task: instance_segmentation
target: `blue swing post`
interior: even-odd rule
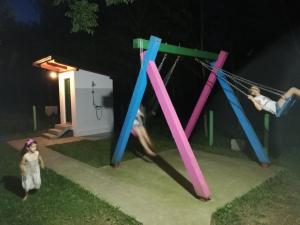
[[[112,160],[112,165],[117,165],[121,160],[125,150],[130,134],[135,117],[137,113],[143,97],[147,84],[147,77],[146,73],[149,61],[155,61],[156,56],[160,47],[161,39],[152,35],[150,38],[148,51],[147,50],[142,63],[133,93],[128,109],[122,129],[115,148],[114,153]]]
[[[250,122],[246,116],[241,105],[240,104],[231,87],[228,85],[226,77],[222,71],[218,70],[217,73],[217,78],[223,90],[239,121],[257,157],[262,166],[266,166],[266,165],[270,164],[270,161],[264,150],[264,149],[255,132]]]

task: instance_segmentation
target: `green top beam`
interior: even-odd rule
[[[198,49],[192,49],[188,48],[180,47],[173,45],[165,44],[161,44],[159,49],[159,53],[160,52],[179,55],[193,57],[207,59],[212,60],[216,60],[218,55],[218,54],[210,52],[197,50]],[[138,48],[138,49],[142,48],[143,49],[147,49],[148,47],[148,40],[138,38],[133,40],[133,48]]]

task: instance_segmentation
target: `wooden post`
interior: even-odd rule
[[[206,181],[203,175],[196,158],[191,147],[187,137],[184,131],[167,91],[157,67],[156,66],[154,61],[149,61],[149,65],[147,71],[149,79],[154,90],[163,113],[171,132],[175,142],[184,165],[186,169],[191,180],[191,182],[197,195],[207,200],[208,200],[210,196],[210,192]]]
[[[204,128],[205,138],[208,138],[208,116],[206,111],[204,114]]]
[[[209,112],[209,146],[212,146],[213,144],[213,139],[214,133],[213,129],[214,123],[213,112],[211,109]]]
[[[37,122],[36,111],[36,107],[37,106],[33,105],[33,130],[36,131],[37,129]]]
[[[258,159],[262,166],[267,166],[270,162],[270,160],[268,156],[267,156],[263,146],[246,115],[242,107],[231,86],[228,84],[227,79],[225,75],[222,71],[218,70],[217,73],[217,78],[234,112],[247,137]]]
[[[167,44],[160,44],[159,49],[158,51],[163,53],[179,55],[184,56],[201,58],[203,59],[216,60],[218,56],[218,54],[216,53],[206,51],[202,51],[195,49],[187,48],[173,45]],[[133,48],[142,49],[140,48],[147,49],[149,48],[149,41],[147,40],[137,38],[133,40]]]
[[[268,154],[269,148],[269,132],[270,118],[269,114],[265,113],[267,114],[264,114],[264,147],[267,154]]]
[[[228,54],[228,53],[224,51],[220,51],[218,58],[214,64],[213,69],[210,74],[203,88],[196,104],[187,124],[185,130],[185,132],[188,138],[189,138],[195,126],[204,107],[217,80],[216,71],[217,73],[218,69],[222,68],[227,58]]]
[[[149,61],[155,61],[156,56],[160,45],[161,39],[154,36],[150,36],[149,49],[145,54],[146,55],[141,54],[143,57],[143,62],[141,67],[139,73],[133,92],[128,109],[121,131],[115,148],[114,153],[112,160],[112,164],[118,164],[121,160],[125,150],[129,137],[133,124],[135,117],[137,113],[146,89],[147,83],[147,77],[146,73]]]

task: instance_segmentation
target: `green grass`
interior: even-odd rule
[[[100,167],[110,165],[111,158],[113,149],[115,146],[112,139],[105,139],[103,140],[92,141],[86,140],[76,142],[50,146],[48,147],[63,154],[88,164],[95,167]],[[241,152],[232,151],[228,149],[228,140],[218,135],[215,138],[215,142],[213,147],[205,145],[209,140],[203,136],[203,134],[195,133],[191,138],[191,145],[194,150],[198,151],[198,150],[221,155],[243,158],[247,157]],[[161,124],[157,124],[157,120],[155,123],[149,123],[152,125],[147,129],[152,139],[155,146],[156,152],[160,152],[172,149],[176,149],[176,146],[170,132],[165,125]],[[122,161],[132,159],[143,154],[143,149],[141,145],[135,137],[130,136],[128,143],[126,147],[124,155]]]
[[[19,154],[6,144],[0,142],[0,225],[30,224],[91,224],[112,225],[141,224],[133,218],[126,215],[114,207],[94,196],[77,185],[47,169],[42,171],[42,188],[37,192],[31,193],[27,201],[21,202],[22,191],[18,173]],[[285,171],[267,181],[261,185],[255,188],[245,195],[236,199],[215,212],[212,219],[216,225],[293,225],[300,225],[300,152],[295,149],[289,154],[285,154],[277,159],[272,159],[273,164],[279,165],[285,168]],[[114,145],[110,139],[98,141],[84,141],[60,145],[50,146],[55,150],[96,167],[109,165]],[[31,109],[26,115],[22,113],[9,113],[1,114],[0,138],[4,139],[11,138],[18,138],[26,136],[36,136],[37,132],[32,132],[32,118]],[[217,128],[213,147],[207,146],[208,140],[203,136],[203,132],[194,134],[191,138],[191,144],[194,150],[201,151],[233,157],[246,158],[245,154],[228,150],[230,138],[224,138],[217,134]],[[177,148],[164,121],[150,121],[148,129],[158,151],[163,151]],[[131,137],[122,160],[127,160],[136,157],[136,152],[143,152],[141,146],[136,139]],[[39,115],[38,128],[42,129],[50,126],[48,118]]]
[[[88,164],[95,167],[100,167],[110,165],[111,157],[114,145],[112,143],[112,139],[105,139],[101,140],[93,141],[86,140],[70,143],[48,146],[52,149],[65,155],[73,158]],[[210,153],[217,154],[225,156],[241,158],[248,158],[243,152],[236,151],[232,151],[225,147],[221,147],[220,145],[214,146],[208,146],[204,145],[206,139],[204,138],[195,139],[191,143],[192,148],[196,151],[204,151]],[[141,145],[135,138],[131,137],[126,147],[124,155],[121,161],[124,161],[132,159],[143,154],[143,150]],[[160,152],[177,148],[173,140],[167,135],[164,136],[155,134],[152,138],[155,144],[156,152]]]
[[[252,190],[248,193],[221,208],[214,213],[213,218],[216,225],[270,225],[300,225],[300,163],[300,153],[295,149],[288,154],[285,154],[275,161],[277,164],[285,168],[285,171],[267,181],[258,187]]]
[[[105,166],[110,164],[112,153],[114,146],[112,139],[106,139],[102,140],[92,141],[87,140],[59,145],[53,145],[48,147],[63,154],[88,164],[95,167],[100,167]],[[151,136],[155,145],[156,152],[159,152],[175,148],[175,143],[171,138],[169,134],[164,131],[153,131],[152,129]],[[138,156],[143,156],[143,149],[141,145],[136,138],[131,137],[130,138],[123,157],[122,160],[127,160],[132,159]]]
[[[28,199],[24,202],[21,201],[22,189],[20,183],[18,171],[19,153],[6,144],[0,142],[0,176],[1,180],[0,187],[0,225],[15,225],[19,224],[26,225],[33,225],[38,224],[49,225],[51,224],[77,225],[88,224],[111,225],[140,224],[140,223],[103,201],[97,198],[77,185],[47,169],[42,171],[42,186],[40,190],[29,195]]]
[[[95,167],[100,167],[110,165],[110,163],[112,152],[112,139],[106,139],[102,140],[92,141],[87,140],[59,145],[53,145],[48,147],[63,154],[83,162]],[[132,159],[138,156],[143,156],[143,150],[141,146],[137,140],[131,139],[129,142],[123,157],[122,160],[127,160]],[[158,152],[174,148],[176,146],[169,141],[160,139],[160,142],[155,142],[157,151]]]
[[[295,147],[292,152],[287,147],[284,154],[277,158],[272,160],[273,164],[281,166],[286,170],[273,178],[272,178],[243,196],[239,198],[219,209],[213,214],[212,219],[216,225],[296,225],[300,225],[300,153]],[[109,164],[112,146],[111,140],[102,140],[100,141],[85,141],[63,145],[51,146],[56,150],[70,156],[97,167]],[[214,146],[211,147],[207,146],[207,139],[202,135],[194,134],[191,139],[192,149],[232,157],[256,159],[251,151],[246,151],[246,153],[233,151],[229,150],[229,139],[216,135]],[[160,130],[153,126],[148,129],[155,143],[158,150],[162,151],[176,148],[168,130]],[[123,160],[134,158],[133,152],[142,151],[140,144],[135,139],[131,138],[125,152]]]

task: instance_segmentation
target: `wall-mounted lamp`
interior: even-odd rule
[[[56,72],[52,71],[49,72],[49,77],[52,79],[57,79],[58,76]]]

